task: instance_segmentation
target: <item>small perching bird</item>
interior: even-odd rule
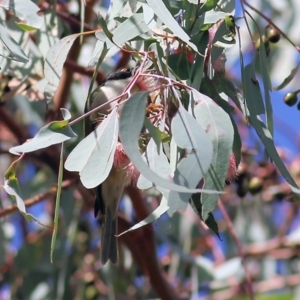
[[[124,187],[130,183],[131,179],[129,174],[133,172],[131,167],[133,167],[125,153],[121,144],[118,142],[113,166],[107,178],[100,185],[95,188],[96,200],[95,199],[94,214],[96,218],[100,211],[103,219],[103,225],[101,243],[101,261],[104,265],[109,259],[113,264],[118,264],[118,245],[116,236],[117,232],[117,216],[118,206],[123,193]],[[130,69],[125,68],[109,75],[103,83],[91,93],[90,100],[86,103],[85,112],[87,112],[106,103],[115,98],[122,95],[132,80],[137,68]],[[125,99],[121,97],[121,99],[108,103],[85,119],[85,134],[86,136],[96,129],[110,112],[117,106],[119,114],[122,107],[120,102]],[[145,91],[149,90],[149,85],[144,77],[138,77],[130,91],[131,94],[140,91]],[[121,156],[123,161],[116,162]],[[129,165],[132,170],[129,171]]]

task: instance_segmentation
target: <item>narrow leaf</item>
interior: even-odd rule
[[[298,63],[298,64],[295,68],[291,70],[291,72],[288,77],[285,78],[281,84],[276,87],[273,87],[273,90],[277,90],[277,91],[282,89],[286,87],[292,80],[295,76],[296,75],[300,65],[300,63]]]
[[[52,264],[53,262],[53,253],[55,248],[56,240],[58,230],[58,226],[60,207],[60,203],[62,187],[63,171],[63,166],[64,154],[63,156],[64,150],[64,145],[62,142],[60,157],[59,171],[58,176],[58,180],[57,191],[55,208],[54,223],[54,227],[51,241],[50,260]]]
[[[135,230],[152,222],[156,220],[169,209],[167,202],[165,198],[162,198],[160,205],[147,217],[143,220],[133,226],[129,229],[125,231],[118,235],[118,237],[130,231],[131,231]]]

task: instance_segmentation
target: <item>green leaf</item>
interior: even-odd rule
[[[146,118],[145,117],[144,125],[146,129],[147,129],[154,141],[157,147],[157,149],[160,149],[161,147],[161,145],[163,134],[160,130],[156,127]]]
[[[266,126],[259,117],[260,116],[255,116],[250,110],[250,121],[252,126],[253,126],[265,147],[268,154],[273,161],[280,172],[282,176],[283,176],[290,186],[293,192],[299,195],[300,195],[300,191],[296,183],[288,171],[286,167],[282,161],[277,151],[271,134]],[[296,201],[300,201],[300,197],[296,197]]]
[[[243,84],[244,90],[244,96],[246,100],[247,106],[249,110],[250,111],[256,115],[265,114],[265,109],[261,92],[259,84],[254,73],[254,65],[252,64],[248,64],[243,68],[243,72],[244,86]]]
[[[44,22],[44,19],[43,14],[40,13],[40,8],[33,2],[29,0],[16,0],[12,1],[8,0],[2,0],[0,4],[0,7],[2,7],[14,14],[22,21],[27,25],[37,29],[41,28]]]
[[[202,211],[201,194],[193,194],[190,200],[190,204],[193,209],[198,216],[199,216],[201,220],[203,220],[202,215]],[[208,214],[208,218],[204,221],[207,226],[217,235],[220,240],[221,240],[219,233],[218,226],[218,225],[215,220],[213,215],[211,212]]]
[[[196,52],[198,52],[197,48],[191,41],[190,43],[190,38],[185,32],[183,29],[174,18],[168,9],[165,5],[163,1],[159,0],[147,0],[147,3],[157,16],[173,33],[175,35],[179,38],[184,42]]]
[[[281,84],[276,87],[273,87],[273,90],[277,90],[277,91],[282,89],[286,87],[292,80],[295,76],[296,75],[300,65],[300,62],[293,70],[292,68],[290,75],[284,79],[284,80]]]
[[[100,125],[77,145],[69,155],[65,163],[65,168],[70,171],[75,171],[79,172],[82,184],[87,188],[94,188],[103,182],[108,176],[113,164],[114,155],[118,139],[118,110],[116,107],[101,123]]]
[[[197,122],[201,125],[202,128],[205,128],[208,135],[213,146],[213,155],[210,169],[208,171],[205,175],[204,186],[205,189],[212,189],[222,191],[225,184],[225,180],[228,170],[229,160],[233,145],[234,131],[231,120],[229,115],[210,98],[202,95],[198,91],[193,93],[195,104],[196,102],[194,111]],[[204,221],[208,219],[209,213],[213,211],[218,200],[218,195],[202,193],[201,197],[202,205],[202,217]]]
[[[19,155],[22,153],[26,153],[35,151],[41,149],[46,148],[52,145],[58,144],[77,136],[73,131],[69,125],[67,119],[62,121],[56,121],[52,122],[41,128],[34,138],[31,139],[23,144],[19,146],[13,147],[9,150],[11,154]]]
[[[266,114],[266,118],[268,126],[268,128],[272,135],[272,137],[274,133],[273,130],[273,110],[270,96],[270,92],[272,89],[272,85],[270,77],[270,72],[268,63],[264,44],[261,37],[259,38],[261,38],[259,52],[258,50],[259,66],[262,76],[264,88],[264,95]]]
[[[53,262],[53,254],[55,247],[56,240],[58,229],[58,225],[60,209],[60,205],[62,186],[63,173],[64,149],[64,144],[62,143],[60,156],[60,160],[58,178],[57,191],[55,208],[54,221],[54,227],[52,236],[51,243],[50,260],[52,264]]]
[[[184,186],[181,186],[173,183],[170,179],[168,180],[159,175],[150,169],[143,159],[140,153],[138,142],[139,136],[144,123],[146,105],[149,93],[147,92],[138,92],[130,97],[128,101],[124,104],[121,115],[120,120],[120,139],[122,143],[126,153],[131,160],[134,165],[140,172],[143,176],[154,184],[160,187],[164,188],[168,190],[172,190],[185,193],[193,193],[200,192],[203,190],[197,189],[190,189]],[[204,191],[207,192],[215,192],[213,191]]]
[[[17,22],[15,23],[23,30],[27,32],[32,31],[33,31],[37,30],[37,28],[23,23]]]
[[[184,80],[185,80],[189,78],[190,71],[192,64],[188,61],[186,56],[185,53],[180,53],[176,54],[171,54],[168,58],[168,65],[174,72],[179,79]]]
[[[75,40],[80,34],[74,34],[64,38],[50,48],[46,55],[44,67],[44,73],[46,80],[47,78],[48,83],[45,89],[44,93],[48,103],[51,102],[57,90],[61,77],[64,64],[70,49],[72,46]]]
[[[12,55],[8,58],[10,59],[18,61],[19,62],[26,63],[30,60],[28,58],[21,48],[21,47],[9,34],[5,27],[0,24],[0,38],[3,43],[7,49],[11,54]]]

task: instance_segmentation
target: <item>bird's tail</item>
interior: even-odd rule
[[[104,219],[104,225],[102,231],[101,250],[100,255],[101,259],[101,263],[104,265],[108,260],[109,259],[113,264],[117,264],[118,262],[118,244],[116,236],[117,222],[117,218],[115,215],[113,219],[113,217],[109,209],[107,209],[106,212]]]

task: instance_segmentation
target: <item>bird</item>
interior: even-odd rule
[[[124,167],[117,167],[114,163],[108,176],[100,185],[95,188],[95,196],[94,215],[96,219],[100,211],[102,218],[102,233],[100,251],[100,259],[103,266],[109,260],[117,266],[119,260],[117,235],[117,216],[118,206],[123,193],[124,188],[129,182],[128,173]],[[138,67],[134,68],[124,68],[112,73],[108,75],[104,82],[91,93],[90,99],[87,100],[85,107],[85,113],[93,109],[108,102],[113,99],[121,95],[131,81]],[[119,114],[123,106],[118,103],[122,100],[118,100],[105,105],[97,111],[89,115],[85,120],[85,134],[86,136],[96,129],[110,112],[114,108],[118,105],[118,112]],[[138,77],[130,92],[133,93],[140,91],[145,91],[149,89],[147,82],[143,77]],[[127,157],[125,152],[123,156]],[[128,159],[128,163],[130,163],[129,157]]]

